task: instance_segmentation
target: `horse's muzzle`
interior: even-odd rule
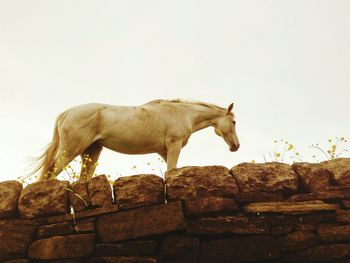
[[[240,145],[239,144],[237,145],[230,146],[230,151],[233,152],[237,151],[238,150]]]

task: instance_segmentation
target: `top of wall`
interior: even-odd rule
[[[118,178],[111,187],[106,177],[102,175],[95,177],[89,182],[81,181],[70,184],[66,181],[53,180],[33,183],[24,188],[18,181],[6,181],[0,183],[0,218],[23,218],[27,219],[52,217],[53,221],[58,215],[71,217],[71,205],[78,217],[95,213],[106,213],[173,201],[186,200],[186,212],[193,215],[206,213],[217,212],[228,207],[252,213],[297,210],[294,212],[302,212],[309,209],[317,211],[321,210],[334,209],[334,200],[350,198],[350,158],[340,158],[320,163],[295,163],[291,165],[280,163],[242,163],[235,166],[230,170],[222,166],[186,167],[173,170],[165,174],[165,180],[155,175],[146,174]],[[292,202],[299,202],[297,207],[291,207]],[[265,202],[272,202],[276,205],[270,204]],[[206,202],[200,201],[204,198]]]

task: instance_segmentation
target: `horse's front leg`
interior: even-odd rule
[[[160,152],[162,153],[158,153],[162,158],[166,164],[167,162],[167,152]]]
[[[174,141],[176,142],[171,142],[167,143],[167,171],[168,171],[176,167],[178,160],[182,147],[183,144],[182,141]]]

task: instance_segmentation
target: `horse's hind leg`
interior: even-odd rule
[[[65,150],[61,149],[59,149],[57,156],[52,164],[49,168],[47,173],[43,176],[45,176],[44,180],[52,179],[56,179],[57,175],[61,173],[64,169],[78,154],[72,153],[74,152],[69,152]]]
[[[96,168],[98,159],[103,148],[103,147],[96,142],[92,144],[81,154],[82,164],[79,181],[80,180],[90,180],[92,177]]]

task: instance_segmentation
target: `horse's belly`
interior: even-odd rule
[[[159,142],[151,142],[128,140],[119,140],[111,138],[108,139],[100,140],[100,144],[105,147],[111,150],[122,153],[127,154],[143,154],[159,152],[164,152],[165,148],[163,144],[162,146]]]

